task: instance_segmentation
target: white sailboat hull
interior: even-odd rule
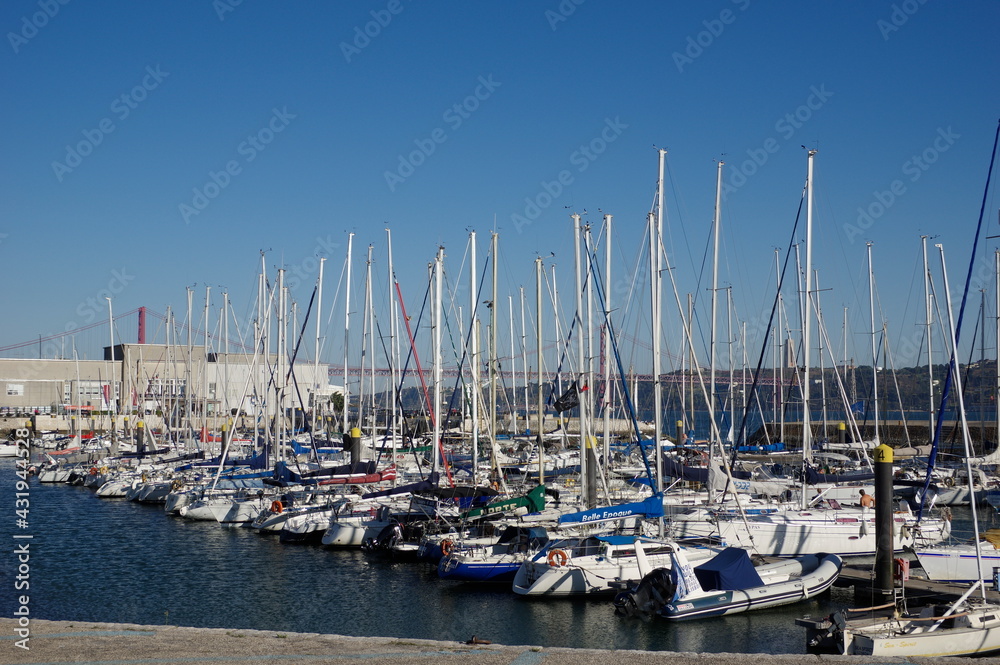
[[[381,520],[367,520],[363,522],[340,521],[330,524],[322,538],[322,545],[329,547],[361,547],[365,540],[377,537],[390,522]]]
[[[875,656],[924,657],[947,656],[979,656],[1000,652],[1000,606],[989,605],[975,607],[958,612],[939,627],[931,629],[938,622],[932,619],[916,622],[904,620],[887,622],[878,627],[854,631],[847,629],[843,636],[844,654]]]
[[[744,547],[753,547],[760,555],[788,557],[824,552],[840,555],[860,555],[873,554],[876,550],[875,516],[873,511],[863,514],[849,514],[841,511],[825,510],[807,510],[763,515],[748,516],[746,523],[738,517],[718,518],[716,523],[701,521],[675,521],[672,526],[674,538],[719,537],[729,544]],[[894,520],[893,536],[896,549],[939,543],[950,535],[950,522],[939,519],[924,519],[918,528],[913,520],[897,516]]]
[[[976,549],[974,544],[942,546],[919,549],[915,553],[928,578],[935,581],[968,582],[984,579],[992,580],[994,568],[1000,567],[1000,552],[985,542],[981,548],[982,556],[981,575],[976,555]]]

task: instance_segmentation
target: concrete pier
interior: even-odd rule
[[[633,665],[744,665],[763,662],[776,665],[839,663],[872,665],[875,661],[865,656],[726,654],[570,649],[377,637],[360,637],[233,629],[213,629],[82,622],[30,620],[27,650],[16,645],[24,638],[17,635],[18,621],[0,618],[0,664],[64,664],[117,665],[215,663],[265,663],[275,665],[302,663],[364,663],[372,665],[602,665],[615,662]],[[956,658],[879,658],[876,662],[940,665],[961,663],[972,659]],[[979,658],[976,665],[1000,665],[1000,658]],[[683,623],[673,627],[683,631]]]

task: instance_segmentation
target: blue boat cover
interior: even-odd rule
[[[690,481],[707,483],[709,469],[705,467],[694,467],[686,465],[676,460],[670,459],[664,459],[662,462],[663,473],[665,477],[670,477],[679,478]],[[731,472],[733,477],[737,479],[750,479],[753,475],[748,472],[733,469]],[[724,471],[723,467],[718,467]]]
[[[425,491],[430,490],[438,486],[439,476],[439,472],[433,472],[429,474],[427,479],[422,481],[374,492],[370,492],[362,495],[362,499],[378,498],[411,492]]]
[[[721,590],[738,590],[762,586],[763,582],[756,571],[746,550],[739,548],[731,547],[725,549],[709,561],[694,568],[695,574],[704,591]]]
[[[874,479],[875,475],[873,471],[855,471],[836,474],[830,474],[822,473],[814,467],[807,467],[805,477],[806,483],[812,485],[829,482],[840,483],[849,483],[869,481]],[[921,487],[924,481],[920,481]]]
[[[217,489],[229,490],[242,489],[263,489],[264,485],[261,479],[246,478],[244,479],[220,479],[216,485]]]
[[[663,515],[662,495],[654,494],[643,501],[598,508],[561,515],[558,520],[558,524],[573,523],[590,523],[630,517],[644,517],[648,518],[659,517]]]

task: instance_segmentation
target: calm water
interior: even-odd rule
[[[159,624],[467,641],[473,635],[499,643],[547,646],[717,652],[804,653],[804,629],[793,625],[796,617],[826,615],[834,609],[853,604],[850,592],[836,589],[830,597],[777,609],[680,624],[626,620],[615,616],[610,601],[527,600],[504,589],[445,582],[426,564],[393,564],[368,560],[361,552],[326,550],[318,547],[281,545],[276,538],[251,531],[170,517],[159,508],[116,499],[102,500],[87,488],[31,483],[30,528],[17,530],[13,511],[15,478],[13,460],[0,460],[0,486],[10,508],[0,527],[0,537],[11,544],[13,532],[31,533],[30,616],[41,619]],[[13,616],[15,595],[16,556],[9,554],[2,558],[0,608],[4,616]]]

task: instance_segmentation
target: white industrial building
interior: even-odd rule
[[[223,416],[241,408],[244,413],[253,413],[262,400],[274,406],[280,391],[284,409],[311,410],[316,400],[322,406],[329,403],[330,395],[343,389],[329,385],[327,364],[296,363],[293,372],[289,372],[287,361],[279,365],[275,356],[254,361],[252,355],[205,353],[205,347],[192,347],[188,362],[188,347],[162,344],[121,344],[113,346],[113,353],[105,346],[103,360],[27,359],[0,359],[0,417],[31,414],[62,415],[100,411],[135,415],[165,414],[179,410]]]

